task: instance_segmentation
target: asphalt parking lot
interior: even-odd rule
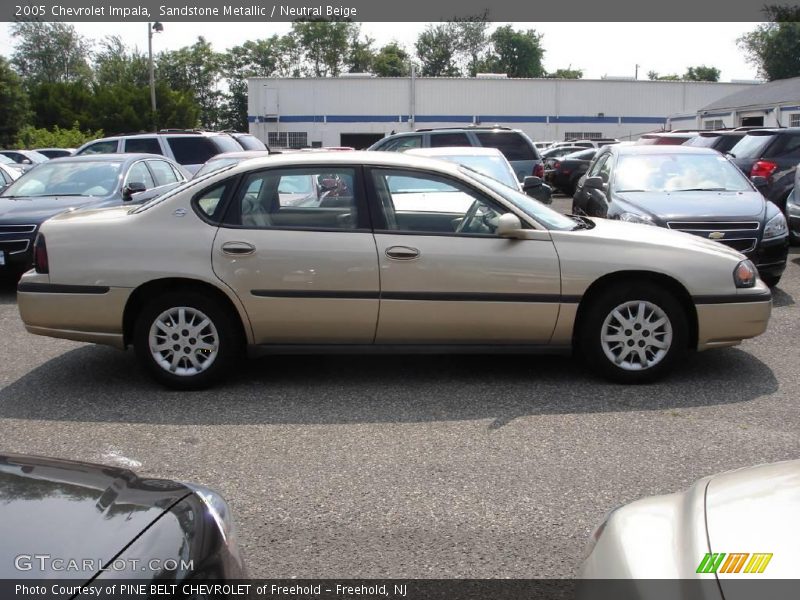
[[[158,388],[137,366],[133,353],[28,335],[19,320],[12,283],[0,286],[0,450],[133,466],[139,474],[197,482],[220,490],[232,503],[250,572],[259,577],[322,577],[495,578],[568,577],[575,574],[590,530],[610,508],[640,497],[680,490],[704,475],[763,462],[800,458],[800,350],[800,318],[795,299],[800,297],[800,248],[794,248],[781,287],[775,291],[773,316],[767,333],[738,347],[697,354],[664,383],[639,387],[621,387],[592,378],[571,358],[534,356],[318,356],[266,357],[248,362],[227,385],[200,393],[175,393]]]

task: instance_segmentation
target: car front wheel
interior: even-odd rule
[[[685,356],[687,348],[688,325],[684,309],[671,293],[654,285],[640,284],[610,289],[591,299],[588,311],[582,320],[578,339],[580,350],[590,367],[601,376],[620,383],[644,383],[656,380],[668,373],[680,359]]]
[[[196,390],[211,386],[229,373],[239,355],[242,346],[238,328],[226,306],[209,296],[168,293],[156,298],[145,306],[136,322],[134,334],[134,345],[139,360],[156,380],[168,387],[181,390]]]

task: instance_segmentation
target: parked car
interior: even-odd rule
[[[541,157],[546,164],[547,159],[552,158],[559,158],[568,154],[581,151],[586,149],[586,147],[569,145],[563,146],[555,146],[547,149],[541,152]]]
[[[49,158],[35,151],[27,150],[0,150],[0,154],[8,158],[18,165],[21,170],[25,171],[37,165],[46,162]]]
[[[38,148],[33,151],[37,152],[50,159],[56,158],[60,158],[70,156],[75,152],[75,148]]]
[[[556,143],[555,141],[535,141],[534,144],[535,148],[541,153],[544,150],[548,148],[552,145]]]
[[[629,579],[635,587],[599,582],[618,593],[615,597],[634,598],[752,598],[769,590],[777,593],[777,588],[764,587],[768,580],[796,580],[798,573],[800,523],[796,517],[800,508],[800,461],[795,460],[740,469],[702,478],[684,492],[641,499],[610,511],[590,536],[589,553],[580,570],[579,578],[595,580]],[[681,588],[667,588],[669,579],[680,580]],[[774,598],[786,595],[767,593],[766,597]],[[702,588],[708,595],[697,594]],[[761,580],[748,579],[753,574]]]
[[[54,159],[27,173],[4,189],[0,195],[0,272],[17,274],[31,267],[33,259],[33,243],[40,225],[47,219],[59,213],[90,205],[102,206],[129,205],[143,202],[173,188],[187,180],[188,174],[176,163],[165,157],[143,154],[123,155],[91,155]]]
[[[470,147],[460,147],[448,148],[433,148],[411,149],[405,152],[416,156],[425,156],[457,163],[490,177],[514,189],[521,191],[545,204],[552,204],[552,189],[538,177],[528,176],[523,183],[519,182],[511,165],[499,150],[492,148]]]
[[[710,149],[681,146],[629,146],[608,148],[599,153],[573,197],[573,213],[647,224],[682,231],[717,241],[744,254],[755,263],[764,282],[771,286],[777,285],[786,266],[788,247],[787,225],[783,214],[773,203],[766,201],[756,187],[738,170],[730,159]]]
[[[7,186],[20,177],[22,173],[19,169],[14,168],[0,162],[0,192],[6,188]]]
[[[242,151],[242,146],[230,135],[226,133],[196,131],[191,130],[164,130],[158,133],[154,133],[114,136],[88,142],[76,150],[75,155],[118,153],[145,153],[163,155],[182,165],[189,173],[193,173],[210,158],[221,153]]]
[[[3,453],[0,457],[0,520],[4,540],[0,547],[0,576],[5,580],[70,580],[90,587],[108,584],[108,580],[130,579],[177,584],[213,579],[220,582],[243,579],[247,575],[238,545],[234,521],[226,501],[216,492],[202,486],[159,479],[140,478],[128,469],[75,461]]]
[[[786,213],[789,227],[791,243],[795,244],[800,243],[800,168],[796,168],[795,173],[795,183],[792,191],[787,199],[786,208]]]
[[[597,148],[620,143],[618,139],[614,138],[597,138],[595,139],[574,139],[556,143],[551,146],[552,148],[556,148],[564,146],[573,146],[579,148]]]
[[[183,390],[205,387],[232,373],[247,345],[274,351],[426,351],[431,352],[569,350],[573,345],[598,374],[625,383],[651,381],[667,374],[689,351],[732,345],[765,331],[771,309],[771,294],[748,259],[718,243],[678,232],[617,221],[564,216],[498,181],[456,164],[395,152],[292,153],[248,160],[195,179],[133,210],[123,207],[65,212],[43,223],[35,244],[35,269],[26,273],[18,286],[18,307],[27,331],[35,334],[133,348],[147,371],[162,384]],[[308,176],[336,184],[339,192],[300,207],[293,202],[298,185]]]
[[[745,136],[729,151],[735,164],[746,174],[751,177],[762,177],[766,179],[766,184],[761,190],[766,198],[785,210],[787,198],[793,187],[797,165],[800,160],[800,128],[765,129],[747,131]]]
[[[545,162],[545,171],[544,178],[545,182],[569,196],[574,193],[579,180],[586,172],[597,153],[598,148],[589,148],[563,156],[559,158],[548,158]]]
[[[636,142],[637,145],[680,145],[695,137],[699,133],[695,131],[686,131],[684,132],[663,132],[643,134]]]
[[[739,142],[746,132],[739,130],[725,130],[721,131],[702,131],[697,133],[697,135],[685,141],[683,145],[694,147],[705,147],[714,149],[721,153],[727,153]]]
[[[490,127],[478,126],[452,128],[420,129],[413,132],[398,133],[385,137],[374,144],[367,150],[376,150],[401,152],[413,148],[468,146],[478,146],[495,148],[501,151],[512,166],[520,183],[529,175],[543,177],[544,172],[542,161],[538,151],[528,136],[523,131],[497,126]]]

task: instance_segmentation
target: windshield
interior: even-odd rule
[[[501,183],[518,190],[519,185],[516,176],[509,166],[505,158],[500,156],[453,155],[440,155],[435,157],[462,165],[496,180]]]
[[[571,230],[576,228],[576,221],[558,213],[523,193],[500,183],[492,178],[462,167],[459,171],[489,188],[502,197],[512,203],[528,215],[547,228],[557,230]]]
[[[613,189],[617,192],[669,192],[692,191],[752,191],[750,184],[743,174],[724,156],[715,154],[635,154],[620,156],[616,168]]]
[[[108,196],[114,193],[117,189],[121,167],[121,162],[97,161],[58,161],[52,162],[48,161],[31,170],[7,188],[0,197],[78,196]]]
[[[196,179],[202,176],[216,171],[225,167],[235,165],[244,160],[246,158],[228,157],[216,158],[207,162],[197,171],[192,179]]]
[[[41,163],[46,162],[50,160],[47,156],[35,151],[29,151],[24,155],[28,158],[34,163]]]
[[[745,135],[737,144],[730,149],[730,154],[737,158],[759,158],[766,147],[775,136],[773,135]]]

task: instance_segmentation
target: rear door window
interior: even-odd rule
[[[482,146],[495,148],[501,151],[509,161],[534,160],[539,158],[537,152],[526,139],[517,133],[512,131],[504,132],[496,132],[482,132],[476,133],[477,138]]]
[[[176,136],[166,138],[176,160],[179,164],[186,165],[202,164],[220,152],[213,142],[207,138],[202,136]]]
[[[179,180],[170,164],[162,160],[151,160],[147,162],[152,172],[157,186],[162,186],[178,182]]]
[[[435,133],[430,135],[430,147],[458,147],[471,146],[469,139],[465,133]]]
[[[105,141],[101,141],[93,143],[89,145],[76,154],[84,155],[82,154],[114,153],[117,153],[118,141],[116,140],[109,140]]]
[[[150,137],[148,138],[131,138],[124,140],[124,152],[129,153],[136,153],[163,154],[158,140],[154,137]]]
[[[155,187],[155,183],[150,172],[146,166],[144,161],[140,161],[135,163],[130,169],[125,181],[125,185],[136,182],[144,184],[147,190]]]
[[[767,157],[789,158],[795,158],[800,156],[800,135],[794,134],[783,134],[769,150],[766,154]]]
[[[402,152],[407,149],[421,147],[422,143],[422,136],[418,135],[411,136],[404,136],[395,140],[392,140],[379,149],[381,150]]]

